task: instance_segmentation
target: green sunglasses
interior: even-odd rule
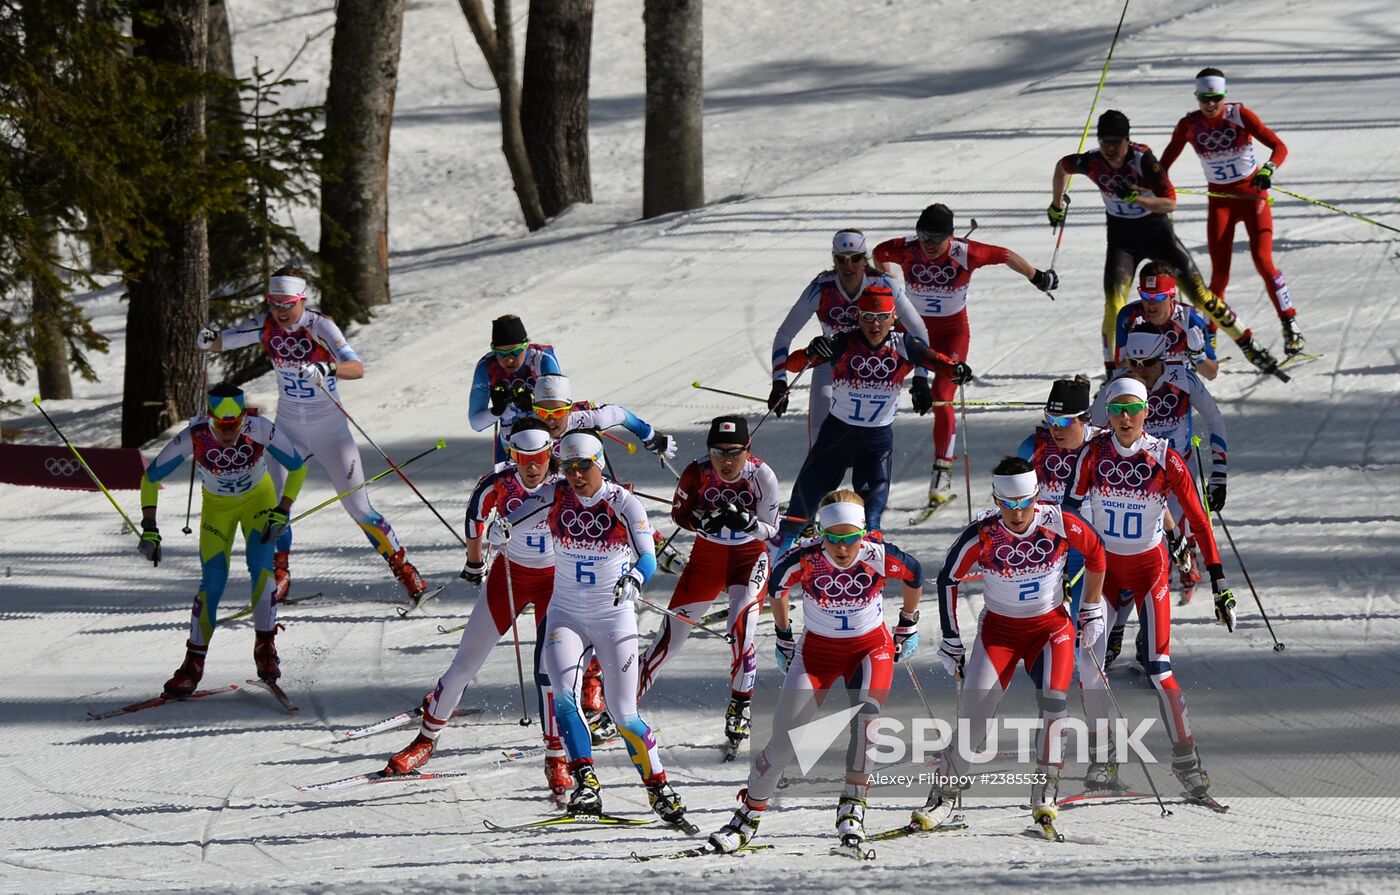
[[[1149,404],[1145,401],[1133,401],[1131,402],[1111,402],[1107,403],[1106,408],[1109,414],[1116,415],[1134,414],[1145,410]]]
[[[528,347],[528,343],[523,343],[509,348],[498,348],[493,346],[492,350],[497,356],[506,357],[513,357],[522,354]]]
[[[854,544],[859,542],[867,533],[866,529],[862,528],[848,534],[838,534],[832,533],[825,529],[819,529],[819,533],[826,542],[833,544]]]

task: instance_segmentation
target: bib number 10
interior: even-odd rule
[[[1123,511],[1105,508],[1102,511],[1107,519],[1105,534],[1111,537],[1129,539],[1137,539],[1142,536],[1143,526],[1143,514],[1138,511]],[[1123,525],[1119,531],[1120,520]]]

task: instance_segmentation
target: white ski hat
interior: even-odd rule
[[[601,467],[605,460],[603,446],[599,438],[588,432],[576,431],[565,435],[559,443],[559,460],[563,462],[573,459],[589,459]]]
[[[1106,400],[1111,401],[1116,398],[1131,397],[1141,401],[1148,401],[1148,395],[1146,385],[1135,377],[1125,375],[1111,381],[1106,387]]]
[[[835,255],[856,253],[867,254],[867,245],[865,237],[859,230],[841,230],[836,233],[833,239],[832,253]]]
[[[1136,331],[1128,334],[1124,343],[1124,355],[1130,359],[1143,360],[1165,357],[1168,345],[1168,340],[1165,334],[1142,331]]]
[[[533,390],[533,401],[538,402],[549,400],[555,400],[569,403],[573,402],[572,392],[570,380],[562,374],[546,374],[538,378]]]
[[[508,438],[508,445],[514,450],[526,455],[536,454],[551,449],[552,440],[547,430],[538,428],[529,428],[515,433]]]

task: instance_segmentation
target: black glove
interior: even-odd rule
[[[733,532],[740,533],[748,533],[757,527],[757,517],[752,511],[741,507],[732,500],[725,503],[720,509],[720,520],[726,528]]]
[[[933,398],[928,378],[923,376],[915,376],[911,383],[910,392],[913,410],[919,415],[927,415],[933,408]]]
[[[1271,179],[1275,169],[1274,165],[1270,162],[1262,166],[1252,177],[1250,181],[1250,185],[1255,188],[1262,191],[1267,191],[1271,186]]]
[[[717,536],[725,526],[725,522],[722,509],[713,509],[702,514],[698,519],[697,528],[704,533],[713,536]]]
[[[1208,489],[1209,502],[1211,511],[1218,512],[1224,508],[1227,496],[1227,488],[1225,480],[1211,483]]]
[[[460,574],[460,578],[475,586],[481,586],[485,571],[485,564],[481,562],[474,562],[467,560]]]
[[[645,448],[661,457],[670,458],[676,454],[677,450],[676,440],[670,436],[654,430],[652,436],[642,442]]]
[[[512,400],[512,389],[507,383],[498,383],[490,389],[490,413],[494,416],[501,416]]]
[[[268,511],[267,520],[262,533],[262,543],[266,544],[277,540],[289,524],[289,511],[283,509],[279,506],[275,506]]]
[[[527,415],[531,413],[533,408],[533,395],[531,389],[523,385],[515,385],[512,391],[510,403],[518,410]]]
[[[1226,586],[1225,578],[1222,566],[1218,562],[1206,566],[1211,582],[1211,587],[1214,595],[1215,613],[1218,623],[1226,626],[1228,631],[1232,633],[1236,622],[1236,601],[1230,588]]]
[[[1052,269],[1046,270],[1036,270],[1030,280],[1031,284],[1044,293],[1053,291],[1059,287],[1059,281],[1057,273]]]
[[[796,645],[791,626],[791,621],[787,628],[778,628],[775,622],[774,629],[776,637],[775,650],[775,659],[780,671],[786,673],[795,657]]]
[[[819,335],[813,339],[805,350],[807,358],[810,364],[815,365],[831,359],[834,355],[834,345],[831,339],[824,335]]]
[[[153,565],[158,566],[161,560],[161,536],[156,522],[148,519],[143,519],[142,524],[143,533],[138,544],[138,550],[145,558],[153,562]]]
[[[768,409],[776,416],[780,417],[788,410],[788,386],[786,382],[774,379],[767,402]]]
[[[960,362],[956,362],[949,367],[951,371],[950,376],[951,380],[954,384],[961,385],[965,384],[973,379],[973,373],[970,367],[966,363]]]
[[[1167,530],[1166,535],[1170,556],[1175,566],[1184,574],[1189,575],[1191,566],[1192,542],[1188,539],[1183,537],[1178,530]]]

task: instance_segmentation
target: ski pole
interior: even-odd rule
[[[1347,211],[1334,205],[1287,190],[1275,185],[1272,189],[1289,196],[1319,207],[1325,208],[1334,212],[1396,232],[1400,232],[1400,229],[1363,215]]]
[[[499,558],[503,562],[507,593],[511,616],[511,625],[518,676],[519,688],[522,705],[522,716],[519,722],[519,726],[526,727],[531,725],[523,676],[523,664],[520,639],[518,632],[517,616],[518,612],[514,599],[511,566],[506,550],[502,549],[499,554]]]
[[[604,430],[599,430],[599,434],[609,439],[625,446],[626,449],[629,454],[635,454],[637,449],[635,444]]]
[[[192,534],[190,523],[192,512],[192,501],[197,464],[192,457],[187,496],[187,506],[185,524],[181,532],[186,535]],[[207,378],[208,358],[207,353],[203,360],[201,375],[201,392],[207,395]]]
[[[130,519],[118,504],[110,492],[103,484],[87,463],[78,450],[69,440],[54,421],[42,407],[40,396],[34,396],[32,402],[79,462],[81,467],[106,497],[133,533],[140,537],[142,532]]]
[[[1092,645],[1081,648],[1088,654],[1095,669],[1104,686],[1104,690],[1108,696],[1118,717],[1126,722],[1126,717],[1122,711],[1110,686],[1104,670]],[[1143,758],[1136,750],[1132,749],[1135,759],[1143,771],[1161,812],[1162,817],[1172,816],[1172,812],[1166,807],[1158,789]]]
[[[1190,188],[1178,187],[1175,191],[1182,194],[1203,195],[1210,197],[1229,199],[1248,199],[1252,197],[1214,191]],[[1266,204],[1272,206],[1275,201],[1272,196],[1265,197]]]
[[[322,391],[366,440],[381,456],[408,486],[413,492],[433,513],[452,534],[465,549],[466,543],[456,530],[438,511],[434,506],[418,489],[406,475],[354,419],[337,399],[332,396],[323,382],[317,384]]]
[[[1219,510],[1215,510],[1215,515],[1219,522],[1247,584],[1252,594],[1259,612],[1274,643],[1273,648],[1274,652],[1283,652],[1287,646],[1277,638],[1247,569],[1229,531],[1225,521]],[[1200,454],[1201,438],[1194,434],[1190,440],[1195,448],[1194,452],[1202,487],[1202,499],[1209,523],[1211,510],[1207,491],[1203,465]]]
[[[966,403],[963,399],[965,388],[964,384],[959,384],[959,396],[961,407],[961,421],[960,432],[963,449],[963,456],[965,476],[966,504],[969,525],[972,521],[971,483],[970,464],[967,431]]]
[[[1082,133],[1077,153],[1082,154],[1093,119],[1093,115],[1110,67],[1113,54],[1131,0],[1125,0],[1095,91]],[[1069,200],[1068,191],[1074,175],[1070,175],[1065,184],[1065,206],[1066,218],[1060,222],[1058,234],[1048,269],[1053,270],[1063,238],[1069,209]]]
[[[354,493],[429,454],[446,447],[446,442],[440,439],[433,447],[421,452],[396,466],[391,463],[390,468],[377,474],[356,486],[332,497],[297,515],[289,521],[289,525],[302,520],[313,513],[330,505]]]
[[[733,634],[719,631],[667,608],[661,606],[643,597],[639,597],[638,602],[652,610],[689,625],[701,632],[725,641],[731,644],[736,640]]]
[[[691,383],[693,388],[762,403],[766,403],[766,399],[762,397],[731,391],[702,385],[701,380],[696,380]]]

